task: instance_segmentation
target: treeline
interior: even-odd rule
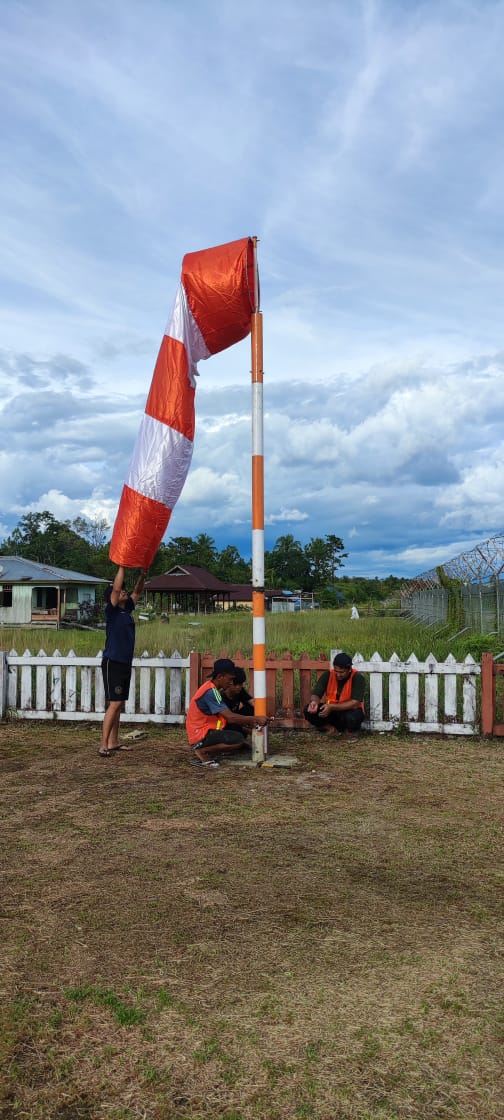
[[[325,606],[385,599],[397,592],[405,581],[391,575],[385,579],[342,576],[337,574],[348,556],[340,537],[330,534],[322,538],[313,538],[304,546],[291,535],[278,537],[273,548],[265,553],[265,582],[269,589],[313,592],[320,604]],[[72,521],[59,522],[49,511],[24,515],[10,536],[0,543],[0,552],[107,579],[112,579],[116,568],[109,559],[110,526],[105,519],[76,518]],[[235,545],[228,545],[219,551],[212,537],[201,532],[195,537],[174,537],[162,543],[149,572],[151,576],[162,574],[177,564],[192,565],[206,569],[225,582],[243,584],[251,582],[251,561],[243,559]]]

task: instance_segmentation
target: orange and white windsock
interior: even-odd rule
[[[128,567],[149,568],[166,530],[172,511],[184,485],[192,458],[195,424],[194,402],[198,361],[224,350],[245,337],[250,332],[257,291],[253,243],[251,237],[236,241],[184,256],[180,283],[173,309],[160,348],[146,406],[120,502],[108,555],[114,563]]]

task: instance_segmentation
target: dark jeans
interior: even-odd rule
[[[319,730],[323,730],[329,725],[335,726],[338,731],[359,731],[364,717],[364,713],[361,708],[347,709],[339,712],[333,709],[325,719],[320,717],[317,713],[309,713],[306,706],[303,713],[305,719],[313,726]]]

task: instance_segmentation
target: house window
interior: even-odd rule
[[[57,608],[57,589],[53,587],[43,587],[35,589],[36,599],[36,608],[38,609],[47,610]]]
[[[12,607],[12,585],[5,585],[4,583],[3,587],[0,587],[0,607]]]

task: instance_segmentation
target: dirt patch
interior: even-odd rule
[[[0,1120],[298,1120],[502,1120],[504,1100],[501,1054],[504,1039],[502,898],[503,758],[501,747],[481,741],[369,736],[350,748],[303,733],[272,735],[271,751],[297,754],[300,763],[293,771],[222,767],[212,772],[192,768],[181,730],[156,728],[132,751],[101,760],[96,753],[96,727],[48,727],[20,722],[0,724],[2,815],[2,945],[0,1057],[3,1067]]]

